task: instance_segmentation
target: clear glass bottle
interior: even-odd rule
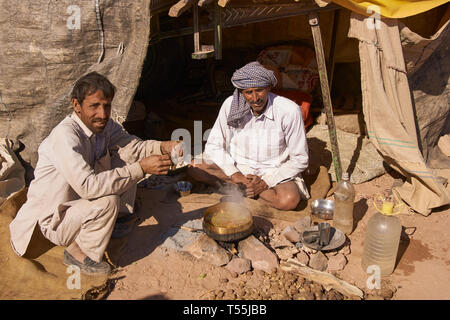
[[[336,186],[334,193],[334,205],[335,205],[333,217],[333,227],[339,230],[348,235],[352,233],[353,229],[353,214],[355,194],[355,190],[353,186],[350,182],[348,173],[344,173],[341,179]]]
[[[381,210],[377,208],[374,201],[375,206],[378,211],[369,220],[367,226],[364,245],[362,261],[361,266],[366,273],[369,266],[379,266],[381,277],[390,275],[394,271],[400,239],[402,228],[400,221],[395,215],[394,209],[400,205],[395,205],[392,196],[387,199],[383,199]]]

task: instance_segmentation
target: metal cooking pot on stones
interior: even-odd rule
[[[253,232],[253,220],[251,212],[242,204],[238,202],[233,202],[227,201],[225,202],[221,202],[206,209],[203,218],[203,229],[207,235],[217,241],[228,242],[236,241],[247,237]]]

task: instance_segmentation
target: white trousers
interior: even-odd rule
[[[311,197],[310,196],[303,178],[301,174],[298,174],[297,176],[286,179],[280,182],[279,184],[293,180],[294,182],[297,186],[298,187],[301,200],[307,200]],[[239,171],[244,175],[251,174],[261,176],[263,179],[265,174],[270,174],[270,170],[274,170],[270,168],[265,170],[255,170],[245,165],[239,164],[235,165]]]

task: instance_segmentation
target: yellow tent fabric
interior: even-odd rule
[[[376,11],[376,5],[379,9],[379,15],[389,18],[402,18],[412,16],[432,9],[441,5],[450,2],[447,0],[331,0],[335,3],[350,10],[366,16],[374,14]]]

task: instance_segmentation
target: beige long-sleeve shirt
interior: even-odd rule
[[[110,119],[102,133],[96,134],[89,130],[74,112],[56,126],[38,148],[38,161],[34,172],[35,178],[30,184],[26,202],[21,208],[10,225],[11,241],[13,247],[17,254],[24,255],[37,222],[42,227],[56,228],[63,217],[62,207],[64,203],[79,199],[94,199],[108,195],[120,195],[145,176],[138,160],[153,154],[161,154],[159,141],[150,140],[144,141],[127,133],[119,124]]]
[[[231,108],[232,97],[227,98],[220,109],[218,117],[209,135],[205,150],[205,156],[215,163],[229,176],[239,171],[238,166],[243,165],[250,168],[266,182],[268,186],[272,187],[281,182],[296,176],[308,167],[308,147],[301,109],[296,103],[286,98],[269,93],[267,107],[261,115],[257,116],[250,113],[243,118],[236,129],[227,125],[227,117]]]

